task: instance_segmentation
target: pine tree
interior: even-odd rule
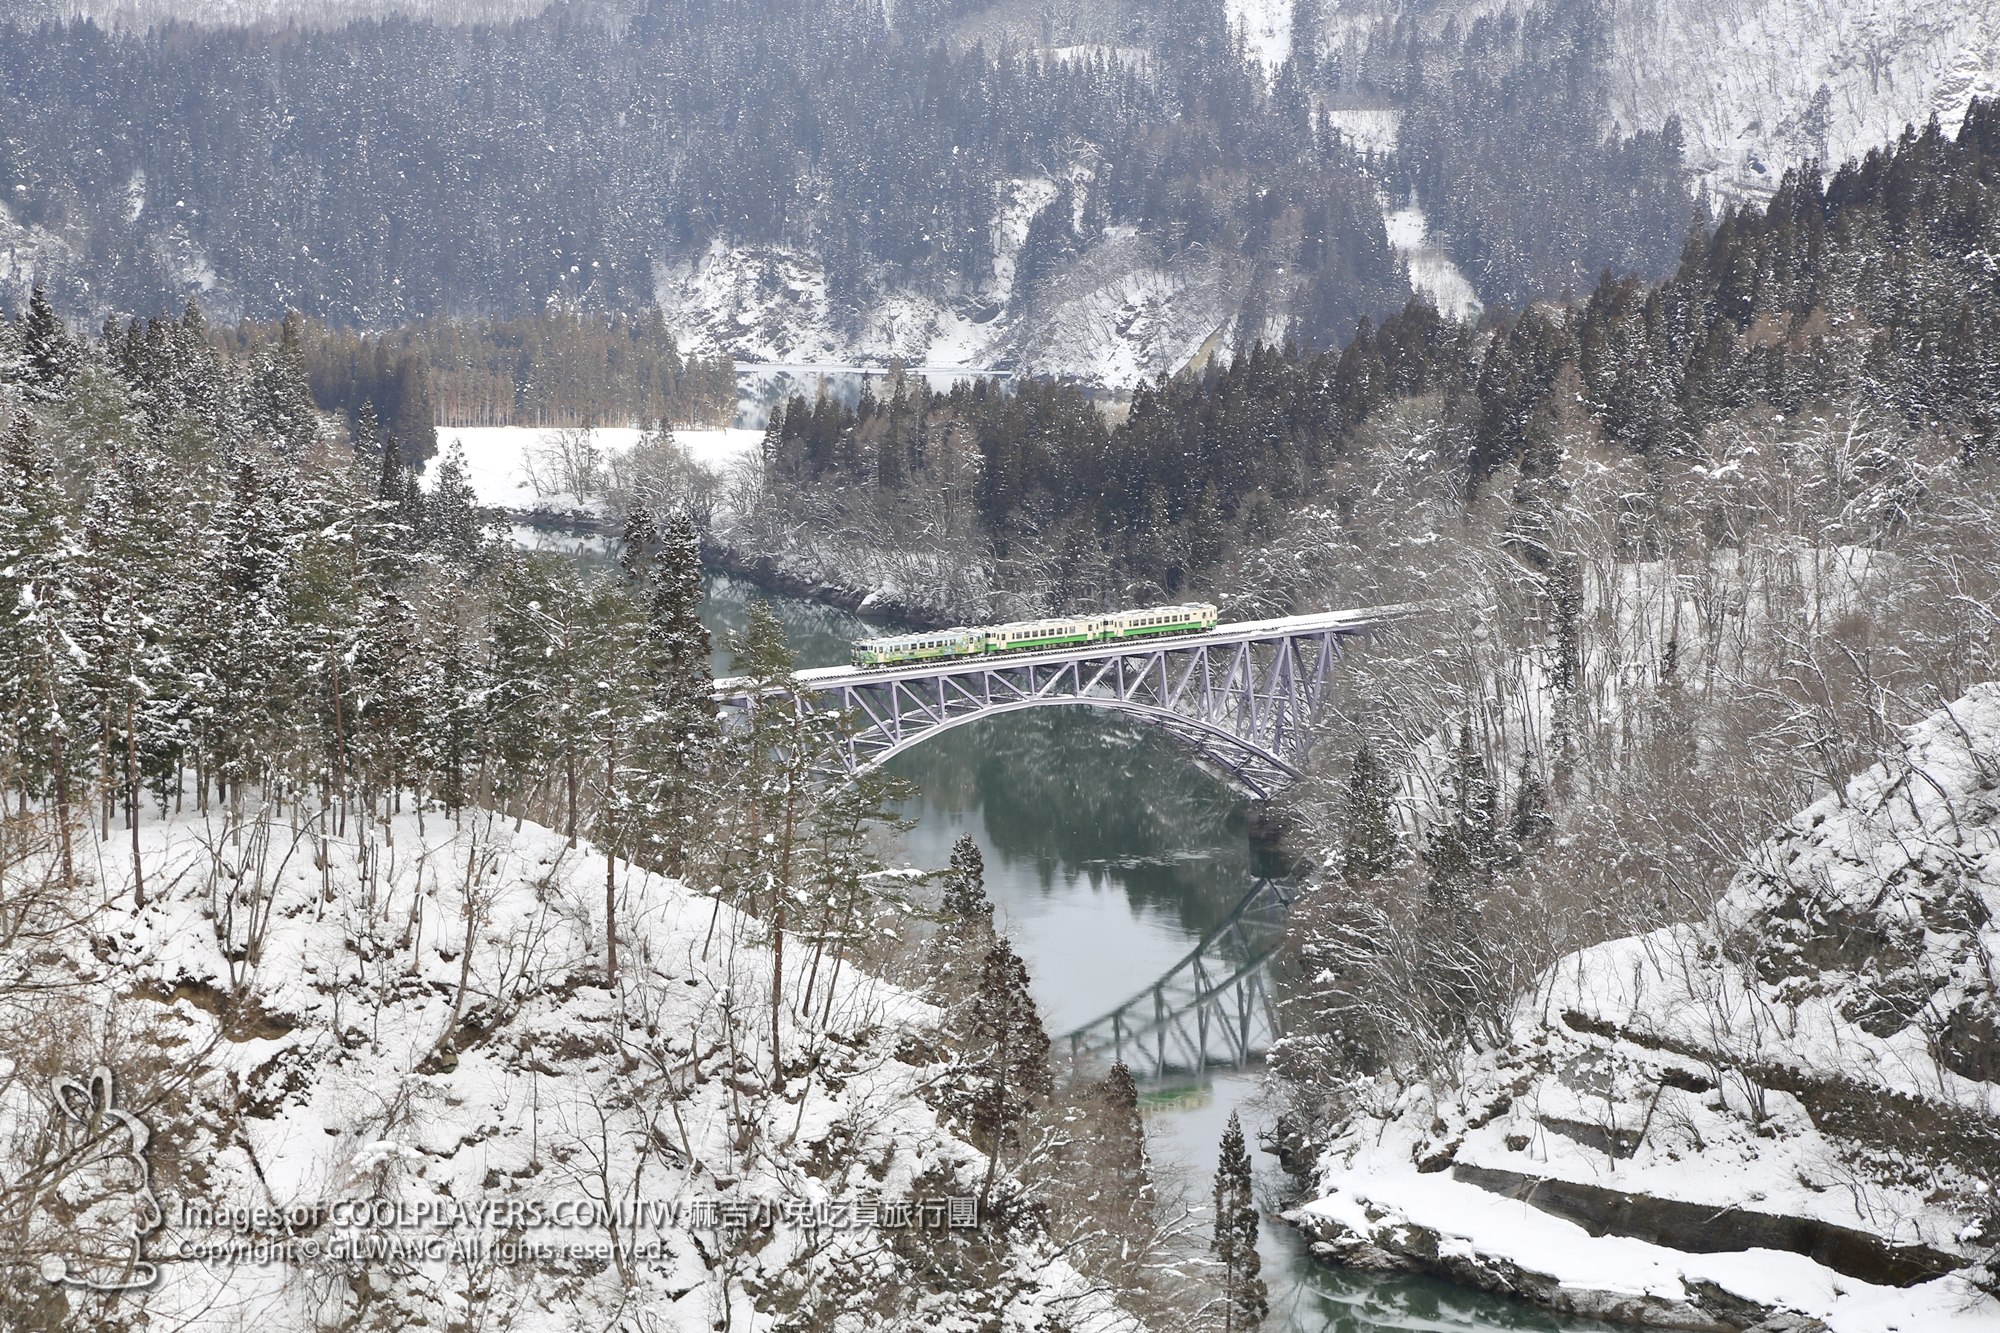
[[[1099,1210],[1109,1236],[1117,1243],[1119,1260],[1114,1266],[1125,1285],[1137,1285],[1145,1251],[1131,1242],[1147,1233],[1152,1219],[1154,1196],[1137,1085],[1123,1060],[1116,1062],[1097,1089],[1097,1132],[1088,1154],[1092,1166],[1109,1174],[1098,1190],[1104,1197]]]
[[[48,301],[43,287],[38,283],[32,291],[29,309],[23,321],[21,341],[25,388],[30,399],[50,400],[61,396],[83,365],[83,348]]]
[[[1393,870],[1399,858],[1399,844],[1381,768],[1372,747],[1364,742],[1356,753],[1343,804],[1344,826],[1343,874],[1353,883],[1375,878]]]
[[[423,538],[425,545],[450,562],[469,569],[479,563],[485,548],[487,519],[479,504],[476,491],[468,479],[468,469],[462,448],[455,443],[439,465],[424,510]]]
[[[970,1107],[972,1127],[988,1142],[989,1162],[980,1197],[983,1208],[991,1190],[1003,1149],[1018,1142],[1021,1125],[1054,1089],[1049,1064],[1050,1044],[1031,994],[1026,966],[1004,938],[996,940],[986,952],[980,968],[969,1064],[977,1085]]]
[[[953,845],[949,868],[945,876],[942,910],[951,921],[991,923],[993,908],[985,893],[983,879],[983,855],[970,833],[960,835]]]
[[[245,403],[249,425],[255,433],[282,452],[295,456],[310,448],[318,437],[318,417],[305,368],[301,341],[303,321],[295,312],[289,314],[281,327],[280,346],[261,355],[252,368]]]
[[[1221,1327],[1225,1333],[1247,1333],[1258,1328],[1268,1313],[1268,1296],[1257,1251],[1259,1220],[1253,1195],[1251,1164],[1238,1116],[1233,1110],[1221,1140],[1218,1166],[1214,1180],[1214,1225],[1211,1254],[1220,1269],[1222,1313]]]
[[[643,630],[633,653],[649,694],[643,726],[648,768],[643,778],[644,834],[655,846],[668,872],[681,873],[690,855],[700,808],[707,802],[702,789],[718,738],[710,659],[711,638],[699,615],[703,595],[698,534],[686,513],[676,514],[659,527],[644,502],[629,513],[619,560],[643,611]]]

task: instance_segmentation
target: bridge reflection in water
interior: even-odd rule
[[[1093,1056],[1125,1063],[1141,1080],[1162,1080],[1176,1074],[1198,1074],[1213,1066],[1240,1069],[1268,1050],[1281,1034],[1270,976],[1271,964],[1282,942],[1284,922],[1298,890],[1293,880],[1259,878],[1237,905],[1166,974],[1110,1012],[1064,1035],[1072,1060]]]

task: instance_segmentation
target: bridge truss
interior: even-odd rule
[[[891,669],[830,668],[796,673],[795,705],[812,712],[838,709],[851,724],[841,761],[849,773],[879,765],[935,734],[984,717],[1041,706],[1082,705],[1119,711],[1162,729],[1190,746],[1196,755],[1261,798],[1275,793],[1300,773],[1313,742],[1313,719],[1330,691],[1334,670],[1352,640],[1367,641],[1377,629],[1413,608],[1386,607],[1219,626],[1209,632],[1137,643],[1107,643],[1036,653],[926,663]],[[716,682],[719,702],[741,708],[757,707],[764,697],[743,677]]]
[[[1105,1015],[1064,1035],[1072,1060],[1094,1055],[1125,1063],[1141,1079],[1157,1079],[1223,1065],[1238,1069],[1268,1050],[1281,1033],[1269,977],[1270,963],[1282,940],[1282,925],[1297,892],[1290,881],[1260,878],[1225,918],[1164,976]]]

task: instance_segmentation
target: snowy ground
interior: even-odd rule
[[[1402,112],[1400,108],[1374,109],[1330,109],[1327,113],[1329,121],[1357,151],[1384,154],[1393,152],[1397,148]]]
[[[1417,293],[1427,296],[1442,314],[1454,319],[1470,321],[1477,318],[1483,308],[1471,283],[1448,255],[1428,243],[1426,217],[1419,207],[1412,205],[1385,211],[1384,219],[1390,244],[1408,263],[1411,286]]]
[[[1593,1237],[1578,1225],[1454,1179],[1447,1173],[1420,1174],[1407,1160],[1391,1152],[1376,1155],[1327,1196],[1304,1205],[1295,1215],[1308,1223],[1323,1220],[1360,1233],[1399,1227],[1421,1228],[1439,1237],[1439,1250],[1546,1276],[1578,1296],[1577,1312],[1618,1319],[1646,1297],[1660,1305],[1685,1304],[1700,1283],[1766,1306],[1777,1306],[1825,1322],[1831,1333],[1989,1333],[2000,1328],[2000,1307],[1957,1278],[1943,1278],[1911,1288],[1881,1287],[1840,1275],[1803,1255],[1766,1249],[1714,1254],[1690,1254],[1637,1240],[1609,1235]]]
[[[1259,59],[1267,69],[1274,70],[1289,58],[1292,44],[1293,0],[1226,0],[1225,11],[1232,27],[1241,30],[1247,50]]]
[[[1731,1299],[1824,1321],[1836,1333],[1914,1333],[1921,1329],[2000,1330],[2000,1306],[1954,1274],[1902,1286],[1877,1285],[1972,1263],[1985,1243],[1972,1223],[1988,1205],[2000,1090],[1979,1060],[1991,1057],[1991,959],[2000,953],[2000,806],[1992,795],[2000,745],[2000,684],[1986,683],[1902,735],[1900,754],[1798,814],[1745,861],[1711,919],[1607,942],[1565,957],[1518,1005],[1504,1046],[1468,1053],[1450,1088],[1383,1081],[1358,1094],[1361,1107],[1320,1157],[1320,1196],[1296,1214],[1329,1256],[1358,1266],[1431,1272],[1586,1314],[1663,1324],[1717,1317]],[[1734,1250],[1700,1255],[1616,1235],[1589,1236],[1563,1209],[1666,1238],[1696,1217],[1705,1238],[1727,1218]],[[1787,1249],[1753,1247],[1811,1233],[1839,1270]]]
[[[539,493],[530,479],[531,459],[546,452],[557,430],[525,427],[492,427],[484,428],[439,428],[440,458],[457,446],[465,456],[469,479],[481,505],[518,510],[579,508],[573,496],[553,489]],[[755,451],[762,441],[762,430],[730,429],[675,430],[674,437],[698,463],[721,473]],[[642,432],[633,428],[596,428],[591,441],[605,455],[629,450]],[[435,461],[427,474],[431,480],[437,475]]]
[[[605,976],[606,857],[544,828],[481,815],[349,814],[344,833],[324,811],[251,805],[243,816],[145,813],[137,836],[148,889],[143,905],[131,893],[132,835],[115,828],[103,843],[79,829],[77,890],[10,862],[10,910],[36,911],[43,894],[58,925],[16,969],[7,1020],[21,1032],[0,1069],[0,1174],[17,1179],[40,1126],[63,1115],[44,1078],[13,1077],[27,1066],[116,1084],[83,1096],[126,1113],[106,1152],[60,1168],[59,1192],[88,1210],[30,1209],[30,1241],[78,1280],[114,1279],[137,1254],[160,1274],[134,1301],[152,1324],[199,1331],[382,1327],[641,1328],[661,1333],[784,1327],[787,1308],[828,1329],[965,1327],[963,1305],[984,1303],[997,1329],[1028,1330],[1060,1307],[1070,1328],[1132,1328],[1046,1248],[998,1240],[986,1282],[917,1280],[911,1266],[962,1254],[978,1228],[947,1229],[944,1200],[976,1195],[985,1159],[946,1130],[920,1093],[943,1072],[905,1053],[932,1011],[909,994],[855,971],[820,968],[811,1005],[802,994],[810,942],[794,943],[787,992],[821,1018],[807,1025],[781,1005],[785,1074],[773,1073],[770,954],[760,924],[675,882],[614,862],[620,928],[618,981]],[[936,1219],[890,1210],[907,1199],[937,1200]],[[66,917],[68,892],[94,901],[96,912]]]

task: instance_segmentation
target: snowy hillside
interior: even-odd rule
[[[8,1021],[21,1034],[0,1074],[0,1152],[59,1165],[26,1220],[43,1277],[45,1327],[86,1309],[188,1330],[449,1327],[686,1329],[1036,1327],[1059,1302],[1068,1328],[1127,1328],[1020,1219],[1000,1215],[1005,1181],[978,1214],[985,1158],[942,1126],[924,1097],[946,1074],[920,1043],[932,1012],[908,994],[827,959],[808,982],[804,947],[788,963],[788,996],[817,1011],[810,1025],[780,1007],[781,1068],[773,1070],[772,957],[758,924],[724,905],[538,828],[481,815],[349,816],[344,835],[329,814],[270,809],[142,821],[136,840],[145,892],[134,894],[132,835],[76,836],[87,928],[62,928],[11,960]],[[9,938],[70,911],[49,859],[9,860]],[[104,1127],[75,1158],[34,1151],[70,1123]],[[606,895],[618,901],[617,974],[606,972]],[[146,1283],[114,1299],[104,1287]]]
[[[332,26],[349,22],[398,16],[423,17],[447,23],[501,22],[542,12],[553,0],[18,0],[18,10],[25,18],[94,19],[99,25],[142,29],[168,22],[225,27],[266,23]]]
[[[1656,128],[1675,113],[1682,119],[1690,162],[1723,194],[1773,189],[1787,166],[1810,157],[1836,164],[1895,138],[1907,123],[1920,127],[1935,113],[1948,133],[1955,131],[1972,96],[2000,92],[2000,2],[1985,0],[1620,0],[1614,9],[1608,65],[1614,116],[1625,130]]]
[[[1786,167],[1813,157],[1836,165],[1894,139],[1908,123],[1921,128],[1933,113],[1954,132],[1972,96],[2000,93],[2000,0],[1616,0],[1603,7],[1610,29],[1603,61],[1612,120],[1623,133],[1658,129],[1674,114],[1681,118],[1688,162],[1712,191],[1724,196],[1760,195],[1774,188]],[[1319,39],[1322,52],[1339,52],[1342,42],[1365,36],[1372,24],[1399,14],[1418,18],[1435,32],[1452,20],[1462,29],[1480,17],[1522,8],[1497,0],[1348,0],[1325,7]],[[1379,150],[1395,146],[1395,111],[1334,110],[1335,123],[1360,145]]]
[[[1833,1331],[2000,1327],[2000,1304],[1978,1292],[1963,1272],[1994,1244],[1993,1176],[2000,1171],[2000,1072],[1993,971],[2000,948],[2000,685],[1987,683],[1904,734],[1902,754],[1802,812],[1743,866],[1711,920],[1602,944],[1563,959],[1517,1011],[1504,1046],[1470,1055],[1459,1094],[1405,1087],[1355,1117],[1319,1159],[1319,1196],[1295,1214],[1323,1257],[1364,1268],[1427,1271],[1567,1309],[1681,1327],[1741,1327],[1786,1315],[1823,1320]]]

